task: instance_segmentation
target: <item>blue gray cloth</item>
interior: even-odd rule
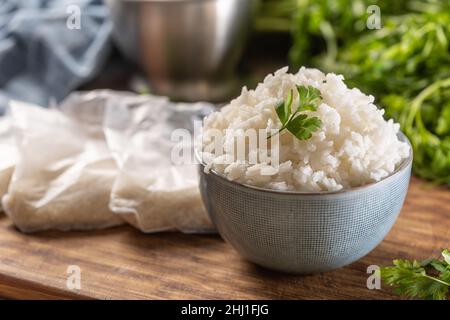
[[[100,0],[0,0],[0,114],[4,111],[9,99],[17,99],[46,106],[53,101],[60,101],[71,91],[97,74],[109,56],[111,45],[110,35],[112,28],[107,9]],[[77,8],[79,8],[79,30],[77,26]]]

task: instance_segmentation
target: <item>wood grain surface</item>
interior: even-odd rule
[[[415,258],[420,259],[432,256],[438,256],[441,248],[450,246],[450,189],[445,187],[432,187],[414,177],[411,183],[405,205],[396,224],[383,242],[367,256],[348,266],[332,272],[308,276],[295,276],[273,272],[259,267],[244,260],[227,244],[216,235],[185,235],[178,233],[168,233],[145,235],[128,226],[93,232],[49,232],[27,235],[16,230],[5,216],[0,216],[0,296],[6,298],[35,298],[52,299],[57,298],[132,299],[388,299],[397,298],[386,286],[379,290],[370,290],[366,288],[367,268],[371,264],[382,265],[389,264],[393,258]],[[81,269],[81,290],[69,290],[66,286],[68,265],[78,265]]]

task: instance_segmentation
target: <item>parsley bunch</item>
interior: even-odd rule
[[[310,116],[300,112],[307,111],[316,111],[319,103],[322,97],[319,90],[311,86],[297,86],[298,100],[298,104],[296,108],[292,108],[294,94],[294,90],[291,89],[286,99],[280,103],[275,108],[276,112],[283,126],[278,130],[277,134],[286,129],[300,140],[306,140],[311,138],[313,132],[317,131],[321,127],[322,123],[318,117]],[[269,140],[273,135],[267,137]]]
[[[393,118],[399,122],[403,131],[411,141],[414,152],[414,174],[438,183],[450,185],[450,41],[450,4],[442,1],[441,8],[426,7],[429,11],[421,13],[411,13],[400,17],[385,17],[382,29],[368,33],[355,41],[344,46],[339,53],[335,72],[344,73],[350,86],[355,86],[378,97],[381,105],[386,111],[387,118]]]
[[[293,66],[308,65],[318,67],[326,72],[343,73],[349,87],[356,87],[377,97],[380,106],[385,109],[387,118],[392,118],[399,122],[402,130],[411,141],[414,152],[414,171],[416,175],[434,182],[450,185],[450,1],[434,0],[394,0],[390,1],[374,0],[263,0],[256,23],[257,31],[288,32],[292,35],[292,46],[289,53],[290,62]],[[381,29],[369,30],[366,25],[367,20],[372,14],[368,9],[370,4],[380,6],[381,18]]]
[[[421,262],[405,260],[393,260],[394,266],[384,267],[380,269],[382,279],[388,285],[396,287],[395,292],[400,295],[411,297],[417,297],[422,299],[445,300],[448,294],[450,286],[450,251],[446,249],[442,251],[443,260],[432,259],[428,259]]]

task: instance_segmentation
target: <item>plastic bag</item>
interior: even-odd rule
[[[77,230],[104,228],[121,224],[125,221],[145,232],[180,230],[184,232],[212,232],[214,228],[203,207],[198,186],[197,165],[193,163],[174,165],[171,160],[172,148],[176,142],[170,139],[175,129],[193,130],[193,119],[212,110],[212,106],[206,103],[192,104],[173,104],[163,97],[140,96],[131,93],[103,90],[71,94],[57,109],[46,109],[17,102],[12,103],[11,112],[13,127],[12,131],[17,144],[18,158],[7,193],[2,200],[6,212],[20,230],[28,232],[50,229]]]
[[[16,161],[17,157],[17,152],[14,139],[11,130],[11,125],[10,116],[8,115],[0,118],[0,200],[6,193],[9,185]],[[0,211],[2,211],[1,206],[0,207]]]
[[[195,163],[190,163],[177,165],[172,162],[171,156],[172,148],[177,142],[172,140],[171,136],[175,129],[186,129],[193,132],[193,120],[197,117],[212,110],[212,105],[206,103],[188,104],[178,104],[170,103],[166,98],[151,96],[131,96],[110,100],[105,117],[105,132],[106,138],[120,169],[119,173],[112,190],[110,206],[113,211],[119,214],[128,222],[144,232],[154,232],[172,230],[177,230],[188,233],[199,232],[213,232],[214,228],[203,206],[199,192],[197,167]]]
[[[18,154],[17,162],[7,193],[2,200],[3,206],[6,213],[20,230],[27,232],[49,229],[78,230],[104,228],[121,224],[123,221],[109,209],[110,190],[117,174],[117,167],[105,141],[102,127],[103,115],[102,105],[90,99],[86,104],[81,102],[76,105],[79,115],[88,117],[90,121],[80,121],[75,117],[70,116],[70,107],[67,114],[58,110],[46,109],[18,102],[11,102],[11,112],[14,135],[16,139]],[[91,108],[97,104],[100,108]]]

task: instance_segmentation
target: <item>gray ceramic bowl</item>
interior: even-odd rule
[[[200,164],[200,190],[207,210],[220,235],[227,241],[243,256],[254,263],[268,268],[290,273],[306,274],[327,271],[352,263],[367,254],[381,242],[394,224],[403,204],[409,184],[413,156],[411,152],[410,156],[402,162],[394,173],[380,181],[359,187],[336,192],[312,193],[282,192],[258,188],[233,182],[214,172],[204,173],[204,165]],[[399,138],[410,143],[401,132]]]

